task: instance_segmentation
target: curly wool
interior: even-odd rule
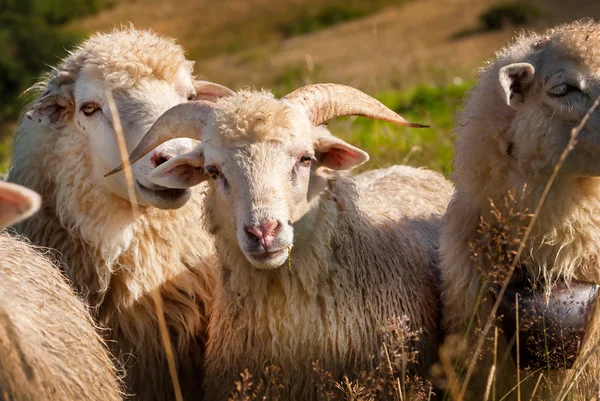
[[[109,33],[97,33],[70,51],[68,56],[41,81],[33,87],[37,90],[42,90],[49,85],[53,84],[58,86],[75,81],[79,73],[85,66],[94,65],[98,70],[102,77],[114,90],[130,88],[143,78],[152,77],[168,81],[173,80],[178,71],[183,67],[191,72],[195,63],[186,59],[182,47],[175,43],[174,39],[160,36],[148,30],[138,30],[131,26],[127,28],[115,29]]]
[[[481,276],[470,245],[477,238],[480,216],[489,217],[490,199],[498,206],[509,191],[526,189],[528,196],[525,203],[518,205],[522,209],[534,210],[548,181],[549,174],[556,162],[551,155],[538,152],[530,159],[519,159],[517,164],[506,148],[511,143],[511,126],[514,122],[514,110],[506,105],[498,92],[498,71],[504,66],[525,60],[531,53],[550,46],[593,71],[600,69],[600,24],[591,20],[583,20],[551,29],[542,34],[521,34],[511,45],[497,53],[496,57],[480,70],[480,80],[465,102],[465,107],[456,124],[457,141],[454,160],[456,192],[447,212],[441,238],[441,257],[444,280],[444,322],[448,331],[465,335],[481,290]],[[554,281],[579,281],[600,283],[598,263],[600,259],[600,217],[597,200],[600,193],[600,182],[596,177],[577,182],[557,182],[545,202],[531,236],[536,239],[530,243],[523,253],[521,262],[548,293]],[[479,321],[486,322],[492,306],[485,303],[478,310]],[[498,392],[511,390],[510,378],[498,378]],[[560,373],[548,381],[559,387],[566,376]],[[482,397],[487,373],[472,385],[481,390]],[[528,385],[535,385],[536,377],[522,385],[524,395]],[[579,380],[580,388],[586,391],[584,375]],[[537,395],[543,399],[550,396],[540,389]]]
[[[24,240],[13,237],[2,231],[0,237],[0,338],[0,398],[11,400],[107,400],[114,401],[121,400],[120,385],[113,362],[110,358],[104,343],[96,332],[92,319],[82,302],[78,299],[64,278],[50,260]]]
[[[290,108],[275,98],[271,91],[263,90],[259,91],[245,90],[239,90],[235,96],[222,97],[218,102],[220,108],[217,113],[216,121],[219,127],[219,135],[213,139],[220,142],[233,143],[246,143],[258,140],[283,141],[284,137],[280,136],[280,129],[286,129],[286,135],[297,135],[302,132],[310,131],[310,126],[300,124],[297,120],[289,118]]]
[[[32,218],[15,227],[35,244],[55,249],[62,268],[77,290],[92,308],[93,314],[100,325],[111,329],[105,333],[109,345],[126,369],[127,392],[143,400],[159,400],[172,398],[172,384],[159,333],[152,292],[156,290],[160,293],[184,391],[195,395],[198,391],[202,355],[214,275],[209,257],[212,253],[212,240],[202,227],[203,188],[196,188],[190,201],[179,210],[161,210],[150,207],[140,207],[138,217],[133,216],[130,203],[91,183],[93,169],[89,138],[67,128],[57,131],[42,128],[23,118],[17,129],[9,180],[38,191],[44,200],[43,208]],[[58,68],[75,76],[83,66],[93,62],[103,67],[106,78],[118,86],[130,85],[144,73],[168,78],[173,66],[186,62],[179,47],[171,41],[150,33],[129,29],[91,37],[69,56]],[[54,84],[51,79],[39,85],[42,92]]]

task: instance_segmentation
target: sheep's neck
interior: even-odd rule
[[[264,363],[271,363],[282,367],[287,377],[303,377],[306,367],[317,360],[325,361],[328,365],[323,367],[337,375],[340,368],[348,373],[357,366],[364,366],[366,361],[358,361],[355,353],[349,352],[353,349],[370,350],[373,344],[366,341],[373,337],[375,328],[362,326],[350,317],[363,318],[362,313],[348,314],[337,313],[339,308],[352,308],[363,301],[347,298],[355,293],[347,288],[348,283],[344,273],[339,272],[340,267],[327,261],[322,250],[331,240],[320,237],[316,229],[312,247],[292,248],[291,263],[270,271],[260,271],[250,264],[241,252],[233,251],[231,244],[225,251],[226,244],[217,242],[218,253],[221,261],[222,289],[217,291],[212,317],[217,332],[228,332],[244,330],[245,345],[240,338],[240,349],[231,355],[239,353],[247,356],[245,361],[255,361],[256,366],[232,366],[233,370],[247,368],[255,374],[260,374]],[[324,339],[319,333],[330,332],[334,328],[342,340],[338,345]],[[255,357],[247,357],[252,352],[258,353]],[[356,330],[365,330],[370,333],[357,333]],[[213,344],[217,353],[220,346]]]

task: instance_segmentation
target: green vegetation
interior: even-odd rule
[[[0,0],[0,156],[3,156],[4,137],[10,133],[9,122],[15,120],[23,105],[24,99],[19,96],[38,79],[41,74],[49,69],[48,65],[54,65],[66,52],[65,48],[70,47],[84,35],[78,33],[64,30],[61,26],[70,19],[95,12],[109,3],[105,0]]]
[[[525,25],[540,17],[541,13],[539,9],[534,5],[530,3],[522,1],[514,1],[512,2],[502,3],[494,6],[482,13],[479,17],[484,29],[489,31],[502,29],[505,25],[518,26]]]
[[[63,24],[75,18],[79,18],[96,12],[110,3],[106,0],[0,0],[0,11],[3,15],[8,14],[17,14],[22,16],[37,17],[41,18],[46,24],[53,25],[58,25]]]
[[[330,2],[322,8],[305,7],[299,16],[290,21],[280,24],[279,29],[284,37],[289,37],[301,35],[313,32],[354,19],[361,18],[375,13],[387,5],[397,5],[403,1],[399,0],[374,0],[370,1],[350,0]]]
[[[330,124],[330,131],[366,151],[371,155],[370,161],[361,168],[365,170],[404,163],[416,166],[424,166],[443,173],[448,176],[452,170],[453,147],[454,141],[452,134],[455,117],[460,111],[462,100],[474,83],[471,81],[442,87],[419,86],[407,91],[390,91],[382,93],[376,97],[385,104],[409,120],[432,126],[425,129],[419,129],[396,126],[391,124],[364,118],[351,117],[339,119]]]

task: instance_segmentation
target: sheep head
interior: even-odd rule
[[[148,177],[154,184],[171,188],[187,188],[209,178],[212,186],[208,201],[217,224],[238,244],[245,257],[257,268],[276,268],[285,263],[295,238],[310,238],[311,220],[317,217],[309,212],[314,209],[319,194],[325,189],[328,176],[334,171],[348,171],[364,163],[369,159],[367,153],[333,136],[322,124],[325,120],[342,115],[361,115],[414,127],[422,127],[407,121],[371,97],[353,88],[341,85],[323,84],[304,87],[280,100],[275,99],[271,93],[243,91],[215,103],[198,102],[177,106],[165,113],[156,123],[129,158],[134,161],[164,141],[183,136],[191,137],[203,141],[191,152],[172,159],[155,169]]]
[[[192,74],[193,63],[185,59],[182,49],[170,40],[146,31],[127,29],[104,35],[98,34],[85,41],[64,60],[49,77],[47,81],[37,85],[42,94],[25,113],[25,122],[32,124],[34,129],[48,131],[48,137],[68,135],[81,138],[86,142],[86,156],[91,162],[91,169],[86,176],[92,183],[124,199],[130,200],[125,177],[122,173],[109,178],[102,177],[109,169],[120,161],[120,156],[115,129],[115,116],[111,114],[110,98],[114,99],[126,145],[130,149],[134,147],[163,112],[178,104],[195,100],[215,101],[232,93],[228,88],[210,82],[195,80]],[[157,166],[170,158],[190,151],[194,144],[193,140],[179,138],[164,144],[132,166],[137,204],[155,206],[161,208],[176,208],[181,206],[189,199],[191,192],[187,190],[171,190],[153,185],[146,176]]]
[[[498,57],[483,70],[480,81],[466,102],[466,106],[457,126],[458,139],[455,163],[457,185],[467,187],[474,194],[491,195],[498,191],[505,193],[507,189],[537,182],[544,184],[554,169],[571,136],[571,131],[578,125],[600,94],[600,23],[585,20],[552,29],[543,34],[528,34],[517,39],[515,43],[498,53]],[[561,168],[559,179],[577,179],[581,177],[600,176],[600,111],[596,108],[578,136],[578,143]]]

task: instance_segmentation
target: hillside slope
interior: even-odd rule
[[[444,84],[456,77],[468,78],[476,67],[490,57],[514,35],[514,29],[510,27],[494,32],[478,32],[478,15],[499,1],[481,0],[433,0],[379,1],[381,10],[375,14],[297,37],[285,38],[278,27],[314,9],[320,9],[333,0],[310,0],[200,1],[120,0],[113,8],[74,23],[74,27],[88,31],[103,30],[131,22],[138,27],[149,27],[159,32],[176,38],[188,49],[190,57],[198,61],[196,72],[200,75],[233,87],[247,86],[270,87],[294,86],[303,82],[330,81],[349,84],[371,92],[383,89],[411,87],[418,83]],[[541,17],[527,29],[540,29],[561,22],[583,17],[600,17],[600,2],[593,0],[532,0],[542,13]],[[456,39],[458,33],[472,31]]]

